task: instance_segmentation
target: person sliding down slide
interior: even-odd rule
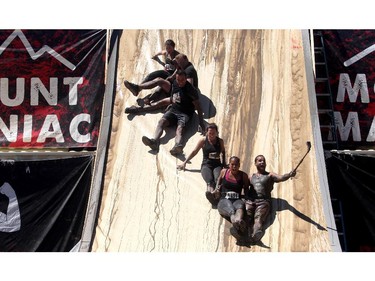
[[[181,170],[185,170],[186,165],[197,153],[201,148],[203,153],[203,158],[201,166],[201,174],[207,186],[207,189],[205,194],[207,199],[211,203],[213,208],[216,208],[218,201],[214,197],[213,192],[221,170],[224,166],[226,168],[224,140],[218,137],[218,128],[216,124],[212,123],[207,125],[205,137],[200,138],[196,146],[183,163],[179,165],[177,165],[177,169]]]
[[[216,198],[220,198],[219,202],[217,206],[219,212],[224,218],[229,219],[233,226],[237,230],[238,234],[243,235],[247,233],[247,225],[244,219],[245,209],[245,202],[240,198],[248,192],[249,184],[248,176],[244,171],[239,170],[240,164],[240,160],[237,156],[232,156],[229,160],[229,169],[222,169],[217,184],[216,188],[214,192]]]

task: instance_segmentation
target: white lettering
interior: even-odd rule
[[[90,115],[82,113],[74,117],[70,124],[70,128],[69,128],[71,136],[76,142],[81,143],[85,143],[90,141],[90,134],[87,134],[83,135],[79,133],[78,127],[81,122],[85,122],[90,123],[91,121]]]
[[[45,99],[49,105],[57,105],[58,97],[58,77],[50,77],[50,87],[49,91],[39,78],[34,77],[30,79],[30,105],[35,106],[39,105],[39,95],[41,94]],[[12,107],[19,106],[24,102],[25,98],[25,78],[16,78],[16,93],[14,98],[10,98],[9,87],[9,78],[0,78],[0,101],[6,106]],[[68,86],[69,90],[68,94],[69,98],[68,101],[69,105],[77,105],[78,101],[78,85],[83,84],[83,77],[64,77],[63,80],[63,84]]]
[[[83,84],[83,77],[67,77],[63,79],[64,86],[65,85],[69,85],[69,105],[76,105],[77,103],[77,97],[78,89],[77,91],[78,84]]]
[[[10,107],[18,106],[23,102],[24,98],[25,90],[24,92],[25,80],[24,78],[17,78],[16,81],[16,97],[12,99],[9,96],[9,83],[8,78],[1,78],[0,81],[0,98],[3,104]]]
[[[16,142],[17,138],[18,124],[18,116],[16,115],[11,115],[9,119],[10,120],[9,129],[4,122],[0,116],[0,130],[4,135],[9,142]]]
[[[367,83],[366,76],[365,74],[357,74],[353,88],[352,86],[349,75],[345,73],[341,73],[340,76],[336,101],[339,102],[344,102],[345,95],[346,91],[348,92],[348,96],[351,103],[355,103],[357,99],[359,91],[361,94],[361,102],[364,103],[369,103],[369,96]]]
[[[356,112],[349,112],[345,126],[344,126],[342,118],[341,113],[337,111],[334,112],[335,125],[338,130],[340,137],[342,141],[347,141],[349,137],[350,132],[352,131],[353,133],[353,141],[361,141],[360,126],[359,127],[358,113]]]
[[[368,142],[374,142],[375,140],[375,118],[374,116],[370,130],[368,136],[366,140]]]
[[[63,135],[60,126],[58,119],[56,115],[47,115],[39,135],[37,139],[37,142],[43,143],[48,138],[55,138],[57,143],[63,143],[64,141]],[[53,130],[49,131],[51,125]]]
[[[40,130],[37,140],[37,142],[41,143],[45,142],[47,138],[52,138],[56,139],[56,142],[61,143],[65,142],[64,138],[57,115],[47,115]],[[69,127],[69,131],[71,138],[75,141],[79,143],[85,143],[91,141],[91,133],[82,134],[79,132],[79,128],[80,124],[84,122],[90,124],[91,122],[91,115],[83,113],[74,117],[71,121]],[[21,126],[18,115],[10,115],[9,120],[9,125],[8,127],[0,116],[0,131],[8,142],[16,142],[18,138],[18,131]],[[39,128],[33,128],[33,115],[25,115],[23,122],[23,142],[27,143],[32,141],[33,133]],[[3,142],[3,138],[1,135],[0,137]]]
[[[26,142],[31,142],[32,134],[33,130],[32,125],[32,115],[25,115],[24,118],[24,124],[23,141]]]
[[[30,100],[30,104],[33,105],[38,105],[39,103],[39,92],[42,94],[49,105],[57,105],[57,94],[58,79],[55,77],[51,77],[50,80],[50,91],[47,90],[47,89],[39,78],[33,77],[35,78],[31,78]]]

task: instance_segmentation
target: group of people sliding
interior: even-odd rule
[[[199,98],[198,77],[197,72],[193,65],[189,60],[186,55],[182,54],[175,50],[175,43],[170,39],[165,42],[165,50],[154,55],[153,59],[157,60],[158,54],[164,54],[166,62],[163,69],[150,73],[139,85],[126,80],[124,81],[125,87],[131,91],[134,96],[138,97],[141,91],[147,89],[156,89],[153,93],[142,98],[137,99],[138,106],[133,105],[125,109],[125,114],[136,114],[150,112],[158,110],[166,110],[158,123],[152,138],[145,136],[142,137],[142,142],[153,150],[159,151],[160,139],[164,130],[168,127],[177,125],[176,130],[175,145],[170,151],[171,154],[176,156],[183,152],[183,135],[187,124],[192,120],[194,112],[197,111],[199,119],[199,130],[204,132],[205,128],[202,111]]]
[[[240,159],[236,156],[231,156],[227,165],[225,161],[225,149],[223,139],[219,138],[217,125],[213,123],[207,126],[206,131],[206,136],[201,138],[192,152],[191,152],[183,163],[176,167],[180,170],[185,170],[186,165],[201,149],[203,153],[203,158],[201,166],[201,174],[207,185],[206,197],[213,207],[218,209],[219,214],[230,221],[240,236],[248,235],[249,240],[253,243],[260,241],[264,234],[264,224],[270,212],[271,206],[271,193],[274,183],[285,181],[296,175],[295,169],[289,173],[282,175],[266,171],[266,158],[262,155],[256,156],[254,161],[257,171],[249,177],[248,174],[240,169]]]
[[[281,182],[295,176],[295,170],[283,175],[266,171],[266,158],[262,155],[258,155],[255,159],[256,172],[250,178],[246,172],[240,171],[240,159],[235,156],[230,157],[227,165],[223,138],[219,138],[217,125],[213,123],[207,125],[204,123],[199,98],[198,77],[195,68],[185,55],[175,50],[175,43],[169,39],[165,42],[165,50],[159,52],[152,57],[164,66],[164,69],[150,73],[139,85],[124,80],[125,87],[131,91],[136,98],[142,90],[156,88],[155,92],[143,98],[137,99],[138,106],[127,107],[124,113],[135,114],[149,112],[161,109],[166,109],[159,121],[152,138],[143,135],[142,142],[153,150],[159,151],[160,139],[165,128],[176,124],[175,146],[169,151],[173,155],[183,154],[183,133],[187,124],[193,118],[193,113],[197,110],[199,121],[199,129],[204,136],[199,140],[196,146],[183,163],[176,167],[181,170],[185,170],[186,165],[202,148],[203,158],[201,169],[201,174],[207,185],[206,197],[213,207],[225,218],[231,222],[239,235],[243,236],[247,235],[251,242],[256,243],[264,236],[264,224],[270,212],[271,204],[271,193],[274,183]],[[165,55],[165,63],[158,59],[159,55]]]

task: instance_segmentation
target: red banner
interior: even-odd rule
[[[375,94],[374,90],[375,76],[374,65],[375,67],[375,30],[325,30],[323,33],[325,47],[332,95],[334,103],[334,112],[335,122],[340,149],[373,148],[375,141]]]
[[[98,136],[104,90],[106,36],[106,30],[1,30],[0,38],[0,146],[17,148],[32,147],[96,147]]]

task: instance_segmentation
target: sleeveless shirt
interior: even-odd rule
[[[254,199],[258,198],[262,198],[267,199],[271,198],[271,192],[273,189],[274,180],[269,176],[269,173],[258,175],[254,173],[251,178],[250,182],[253,186],[256,194],[250,194],[251,197],[255,197]]]
[[[222,166],[221,165],[220,155],[221,151],[220,138],[216,136],[216,142],[214,145],[212,144],[208,141],[208,137],[206,137],[204,145],[202,148],[203,154],[203,159],[202,164],[208,165],[214,167]]]
[[[223,178],[222,179],[222,188],[221,190],[222,194],[227,192],[237,192],[240,196],[243,188],[243,175],[241,170],[240,172],[241,178],[240,180],[236,180],[236,182],[229,181],[227,178],[229,171],[229,169],[227,169]],[[225,194],[224,195],[225,198]]]

